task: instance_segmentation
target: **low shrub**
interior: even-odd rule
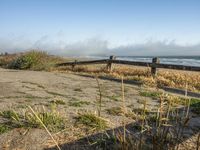
[[[47,55],[47,53],[45,52],[33,51],[29,51],[31,52],[27,52],[20,56],[9,64],[9,68],[14,69],[35,69],[40,70],[44,69],[44,65],[46,61]]]
[[[31,50],[33,51],[29,51],[20,55],[15,59],[8,64],[8,68],[13,69],[19,69],[26,70],[24,69],[37,70],[48,70],[52,67],[57,63],[63,61],[63,59],[59,57],[52,56],[47,54],[48,53],[43,51],[39,51]]]

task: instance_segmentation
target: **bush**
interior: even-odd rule
[[[11,62],[8,67],[12,69],[26,69],[39,70],[43,70],[45,67],[45,65],[48,59],[48,56],[46,52],[36,51],[31,51],[27,52],[20,56],[16,59]]]

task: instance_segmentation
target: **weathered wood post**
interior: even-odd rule
[[[72,71],[74,71],[77,61],[76,59],[72,65]]]
[[[160,62],[159,58],[157,57],[156,57],[152,59],[151,73],[153,76],[156,76],[157,72],[156,64],[159,64]]]
[[[115,60],[116,58],[116,56],[112,56],[114,55],[110,56],[107,66],[107,70],[110,72],[112,72],[113,67],[112,66],[112,60]]]

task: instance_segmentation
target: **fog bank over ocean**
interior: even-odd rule
[[[134,61],[151,61],[152,57],[161,56],[161,63],[176,64],[198,66],[200,66],[200,42],[195,44],[190,43],[190,44],[179,44],[174,40],[165,40],[161,41],[149,40],[140,43],[132,42],[132,44],[124,44],[114,45],[110,42],[97,37],[91,38],[85,40],[74,42],[68,42],[62,39],[58,40],[52,40],[49,36],[45,36],[36,41],[32,41],[27,39],[21,38],[11,40],[0,38],[0,52],[16,53],[21,52],[27,51],[33,49],[46,51],[50,54],[62,56],[66,57],[78,57],[101,58],[108,58],[108,56],[113,55],[118,56],[118,59],[122,59]]]
[[[61,39],[59,40],[54,40],[47,36],[34,41],[25,38],[9,39],[0,38],[0,52],[11,52],[13,53],[26,51],[32,49],[36,49],[43,50],[55,55],[70,56],[95,56],[93,55],[104,56],[114,55],[121,56],[200,56],[200,42],[196,43],[197,44],[192,43],[188,44],[180,44],[173,40],[164,40],[162,41],[148,40],[139,43],[134,41],[129,44],[114,44],[106,40],[97,37],[91,38],[85,40],[74,42],[69,42]]]

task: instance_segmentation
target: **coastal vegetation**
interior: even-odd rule
[[[145,86],[154,87],[168,87],[177,88],[190,91],[196,92],[200,92],[200,77],[199,72],[178,71],[174,70],[160,69],[156,77],[152,77],[150,68],[146,67],[136,67],[125,65],[116,65],[118,64],[113,65],[113,69],[112,72],[109,72],[106,65],[86,65],[76,66],[75,68],[69,67],[56,67],[55,64],[63,62],[71,61],[74,59],[65,58],[49,55],[45,52],[32,50],[24,53],[0,56],[0,66],[11,69],[41,70],[50,71],[67,71],[92,75],[110,77],[118,79],[122,76],[124,76],[124,79],[127,80],[136,81]]]
[[[81,111],[81,108],[84,108],[92,104],[88,102],[79,100],[71,100],[68,104],[61,100],[49,101],[50,105],[33,106],[26,106],[15,109],[8,109],[0,112],[0,118],[4,120],[4,121],[0,123],[0,134],[4,134],[16,128],[34,129],[35,128],[41,129],[45,128],[52,136],[56,133],[63,134],[69,127],[68,122],[73,120],[74,124],[74,128],[78,129],[78,133],[73,134],[79,134],[78,138],[84,138],[88,134],[92,136],[90,142],[92,142],[91,148],[95,148],[97,149],[101,148],[105,149],[106,147],[125,150],[133,147],[137,150],[154,148],[155,149],[162,149],[164,146],[167,149],[174,149],[187,139],[185,134],[191,129],[188,124],[192,116],[199,115],[200,103],[200,99],[196,99],[187,97],[182,97],[174,95],[170,95],[162,92],[152,91],[140,91],[139,94],[143,97],[143,101],[140,101],[141,107],[137,108],[127,105],[126,101],[123,97],[126,93],[124,89],[124,85],[122,84],[121,92],[122,96],[121,100],[112,102],[120,104],[118,105],[120,106],[103,109],[102,105],[99,105],[98,100],[96,103],[96,111]],[[80,111],[76,114],[72,120],[68,119],[67,115],[63,113],[58,109],[60,106],[75,107],[80,107]],[[108,115],[120,117],[121,126],[114,127],[115,125],[107,117]],[[153,109],[149,109],[145,97],[157,100],[157,104]],[[62,142],[57,145],[57,141],[55,144],[58,148],[62,149]],[[197,137],[196,148],[199,141]],[[100,103],[107,104],[104,100]],[[198,130],[193,131],[198,134]],[[98,111],[102,111],[97,114]]]
[[[59,68],[55,67],[55,63],[63,62],[69,60],[59,57],[51,56],[44,52],[31,51],[18,55],[7,56],[0,57],[2,67],[11,69],[32,70],[40,70],[62,72],[72,72],[76,74],[93,76],[96,84],[90,85],[93,89],[88,92],[88,86],[81,87],[80,82],[72,89],[72,80],[68,80],[70,87],[67,89],[65,84],[62,88],[62,92],[55,90],[46,89],[46,85],[23,80],[21,84],[31,86],[23,87],[29,89],[24,92],[18,93],[23,96],[1,97],[6,102],[14,99],[25,100],[16,102],[17,108],[4,107],[0,112],[0,135],[4,135],[16,129],[24,129],[28,131],[35,129],[44,129],[50,135],[53,144],[50,144],[49,148],[65,149],[65,145],[71,142],[80,146],[80,139],[86,145],[88,149],[120,149],[124,150],[132,148],[136,150],[149,149],[179,149],[179,147],[187,149],[189,145],[184,145],[188,139],[193,138],[193,144],[191,149],[198,149],[200,141],[199,127],[189,125],[191,121],[199,117],[200,103],[200,99],[188,97],[187,94],[183,96],[167,93],[159,89],[160,86],[166,86],[185,89],[186,93],[189,91],[200,92],[200,87],[199,83],[200,79],[198,73],[181,72],[166,70],[159,70],[157,77],[152,77],[149,68],[138,68],[136,67],[115,65],[112,72],[108,72],[105,65],[85,66],[76,66],[73,70],[69,67]],[[108,87],[98,78],[100,76],[116,78],[121,80],[121,84],[116,88],[114,84]],[[132,96],[132,87],[128,87],[124,84],[124,80],[134,80],[142,83],[142,86],[138,88]],[[40,96],[36,96],[26,95],[26,92],[34,91],[38,90],[43,92]],[[59,82],[52,84],[55,89],[63,84]],[[127,101],[126,95],[131,95],[131,101]],[[37,100],[37,104],[32,103]],[[47,96],[43,97],[44,92]],[[150,104],[154,102],[154,106]],[[133,100],[137,103],[132,103]]]
[[[76,66],[72,71],[71,67],[65,67],[64,69],[78,73],[91,74],[105,77],[109,77],[113,78],[120,79],[121,76],[124,76],[124,79],[129,81],[135,81],[145,86],[154,87],[169,87],[176,88],[184,90],[187,88],[188,91],[199,92],[200,92],[200,77],[199,72],[192,72],[182,71],[172,70],[160,69],[156,77],[151,76],[151,72],[150,68],[140,67],[136,67],[125,65],[114,65],[113,68],[112,72],[107,71],[107,69],[105,65],[86,65],[84,66]]]

